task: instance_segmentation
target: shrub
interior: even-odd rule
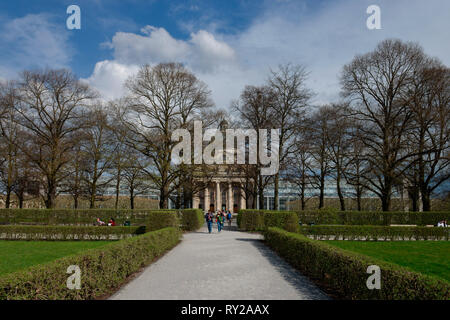
[[[373,258],[334,247],[322,242],[309,239],[303,235],[296,233],[292,233],[276,228],[269,228],[264,232],[266,244],[292,265],[306,275],[317,281],[322,285],[331,290],[343,299],[377,299],[396,300],[423,299],[427,300],[450,299],[450,284],[442,280],[408,270],[408,269]],[[369,290],[365,284],[369,275],[366,271],[369,265],[378,265],[381,270],[381,290]]]
[[[347,226],[343,225],[339,226],[318,225],[316,226],[300,226],[300,233],[311,236],[315,239],[327,240],[331,239],[348,240],[429,240],[449,240],[450,228],[424,227],[416,227],[400,226],[396,227],[390,226]]]
[[[121,227],[117,226],[113,227],[76,226],[34,226],[12,225],[0,226],[0,240],[56,240],[60,241],[69,240],[117,240],[145,233],[145,226],[135,227]]]
[[[438,221],[445,220],[450,220],[450,212],[391,212],[369,211],[341,211],[319,210],[309,210],[305,211],[298,211],[299,220],[304,224],[326,224],[349,225],[385,225],[398,224],[402,225],[406,224],[415,225],[436,225]]]
[[[202,226],[204,222],[204,218],[203,211],[199,209],[183,209],[185,210],[181,210],[179,215],[180,217],[182,230],[189,231],[194,231],[198,229]]]
[[[146,214],[146,225],[147,231],[153,231],[161,229],[167,227],[173,227],[180,228],[180,220],[176,212],[177,211],[172,212],[156,211],[151,211]]]
[[[93,225],[98,217],[106,223],[112,216],[118,225],[122,225],[126,221],[130,221],[132,225],[142,226],[147,224],[150,215],[155,214],[174,214],[178,210],[125,210],[103,209],[82,209],[78,210],[68,209],[0,209],[0,224],[6,224],[45,225]]]
[[[278,227],[294,232],[298,230],[298,218],[296,212],[286,211],[255,210],[240,210],[238,214],[238,225],[240,229],[248,231],[261,231],[268,227]]]
[[[127,279],[131,275],[176,245],[179,241],[182,232],[177,228],[166,228],[151,232],[109,244],[95,249],[91,249],[75,255],[65,257],[46,264],[34,266],[22,271],[12,273],[0,277],[0,300],[11,299],[28,299],[39,300],[43,299],[60,300],[65,299],[76,300],[94,299],[110,293]],[[77,265],[81,270],[81,290],[69,290],[66,285],[69,276],[66,272],[69,265]]]

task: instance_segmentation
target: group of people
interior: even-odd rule
[[[212,228],[214,221],[217,223],[218,233],[219,231],[220,233],[224,226],[225,220],[229,221],[228,222],[228,225],[231,226],[232,218],[232,213],[228,210],[221,210],[217,211],[214,215],[214,211],[210,209],[205,215],[205,219],[207,224],[209,234],[210,233],[212,233]]]
[[[437,223],[437,227],[448,227],[448,225],[446,220],[442,220],[443,221],[440,221]]]
[[[108,223],[109,224],[107,224],[99,218],[97,218],[96,223],[99,226],[116,226],[116,222],[115,222],[114,218],[111,217]]]

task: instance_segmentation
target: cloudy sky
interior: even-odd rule
[[[210,87],[217,107],[228,108],[232,100],[237,98],[246,84],[259,85],[264,83],[270,70],[282,63],[303,64],[310,73],[308,85],[316,94],[313,102],[317,104],[335,101],[339,98],[338,76],[343,65],[351,61],[354,55],[371,51],[382,39],[393,38],[419,42],[428,54],[440,58],[445,64],[450,65],[450,0],[273,0],[269,1],[203,0],[174,1],[150,0],[46,0],[38,1],[16,0],[0,2],[0,79],[14,79],[21,70],[39,68],[68,68],[100,91],[106,99],[118,98],[124,93],[123,81],[138,70],[140,65],[172,61],[182,62]],[[81,9],[81,30],[66,29],[67,7],[76,3]],[[366,27],[367,7],[374,4],[381,8],[381,30],[370,30]]]

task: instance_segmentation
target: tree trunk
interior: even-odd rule
[[[11,189],[12,188],[8,187],[7,186],[6,193],[5,208],[10,208],[11,196]]]
[[[356,196],[357,198],[357,209],[358,211],[362,211],[361,194],[362,196],[361,187],[359,186],[357,186]]]
[[[135,197],[134,192],[134,188],[130,188],[130,209],[134,209],[134,201]]]
[[[258,177],[258,185],[259,183],[258,189],[259,205],[259,209],[264,209],[264,192],[262,180],[262,176],[260,174]],[[268,207],[267,209],[269,209]]]
[[[119,197],[120,191],[120,184],[121,180],[120,178],[121,174],[121,170],[119,165],[117,172],[117,179],[115,189],[116,189],[115,206],[116,211],[118,208]]]
[[[431,200],[430,193],[427,189],[425,192],[422,192],[422,197],[423,211],[425,212],[427,211],[431,211]]]
[[[338,172],[336,184],[337,188],[337,191],[340,203],[341,211],[345,211],[346,210],[345,205],[345,201],[342,192],[340,184],[341,178],[340,179],[340,175]]]
[[[73,197],[74,201],[74,209],[78,209],[79,204],[78,201],[78,195],[74,195]]]
[[[55,208],[56,202],[55,204],[56,196],[56,182],[53,180],[55,179],[49,178],[47,177],[48,182],[47,185],[47,190],[46,197],[45,202],[44,200],[47,209],[51,209]]]
[[[19,204],[19,208],[22,209],[23,209],[24,200],[24,196],[22,193],[19,197],[18,195]]]
[[[274,210],[278,210],[279,208],[279,204],[278,206],[279,200],[279,174],[278,172],[275,176],[274,187]]]
[[[160,188],[160,198],[159,205],[160,209],[168,209],[168,186],[162,186],[164,187]]]
[[[319,185],[320,190],[319,199],[319,209],[323,208],[324,206],[324,186],[325,188],[324,176],[325,175],[321,174],[320,181],[320,187]]]
[[[384,195],[381,197],[382,205],[382,211],[390,211],[390,207],[391,203],[390,195]]]

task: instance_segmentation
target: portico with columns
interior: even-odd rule
[[[207,184],[205,188],[193,196],[193,207],[208,210],[212,204],[215,210],[222,209],[224,208],[233,212],[236,212],[240,209],[246,209],[246,199],[239,179],[227,178],[216,178]]]

